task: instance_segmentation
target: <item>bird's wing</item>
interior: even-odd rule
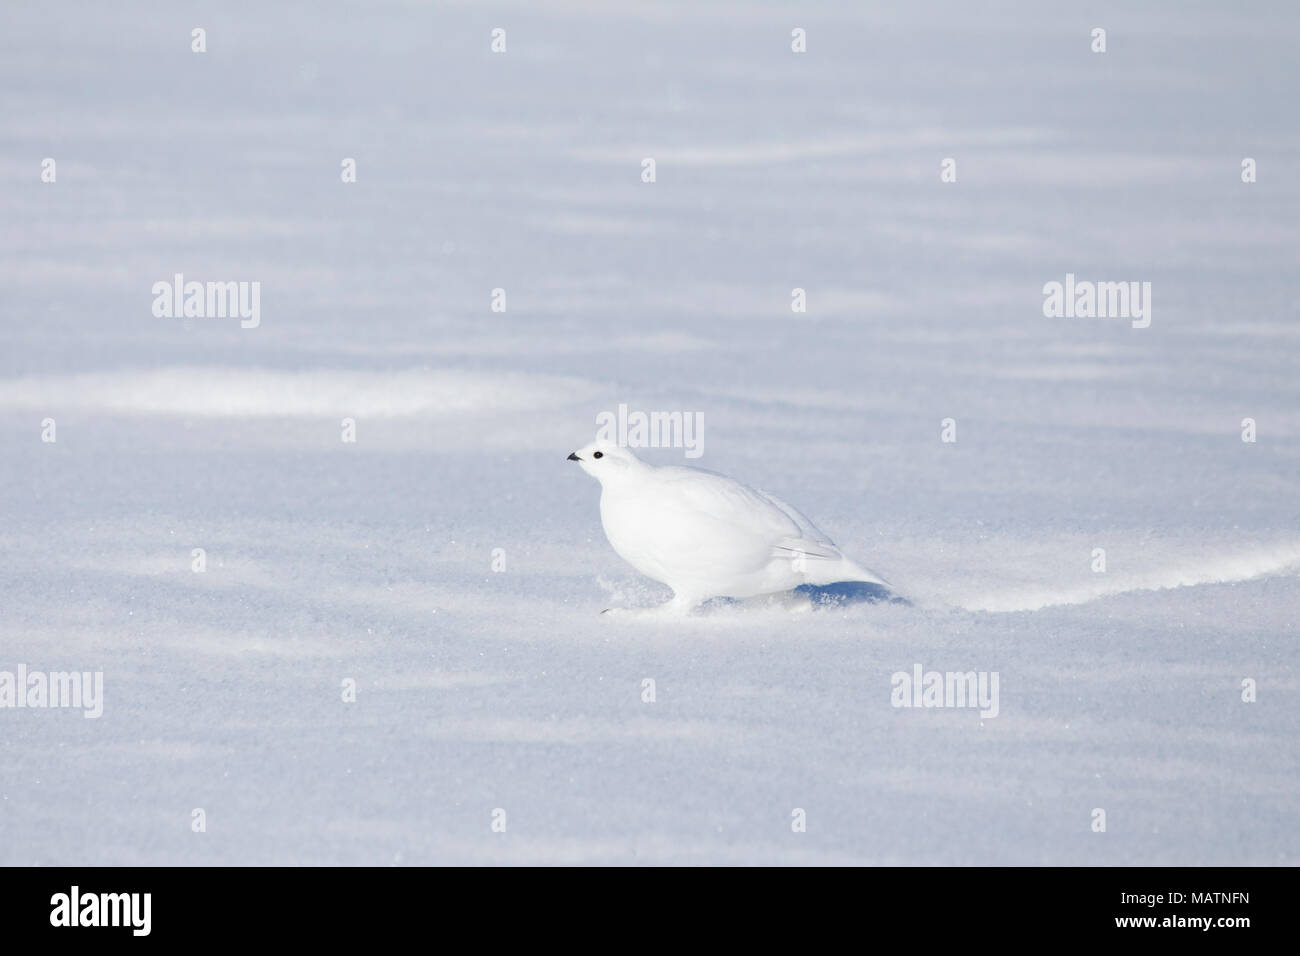
[[[788,536],[777,544],[778,549],[803,553],[807,558],[839,560],[842,556],[839,550],[828,537],[800,512],[779,498],[766,492],[757,491],[762,496],[788,516],[798,528],[798,535]]]
[[[748,536],[763,539],[773,550],[774,556],[794,556],[800,552],[810,558],[841,559],[841,554],[831,541],[802,514],[779,498],[723,475],[696,469],[680,468],[659,469],[659,476],[686,507],[718,522],[734,527]]]
[[[756,567],[773,560],[799,562],[811,582],[859,580],[889,585],[876,574],[847,559],[835,544],[799,511],[773,495],[748,486],[729,477],[697,469],[670,467],[655,469],[665,511],[687,519],[694,555],[706,562],[711,554],[709,543],[725,545],[733,559],[739,551],[747,552]],[[698,534],[707,527],[711,535]]]
[[[815,579],[823,574],[827,579],[824,583],[833,583],[837,580],[855,580],[876,583],[888,588],[892,588],[888,581],[875,572],[847,558],[831,540],[795,509],[774,496],[766,495],[776,505],[784,510],[800,525],[802,536],[797,540],[781,541],[776,547],[777,553],[795,560],[802,559],[802,564],[813,579],[812,583],[823,583]]]
[[[656,478],[662,483],[661,488],[670,495],[683,511],[694,511],[709,519],[741,529],[748,533],[776,539],[802,535],[799,524],[787,509],[779,505],[767,495],[726,476],[698,469],[669,467],[657,469]]]

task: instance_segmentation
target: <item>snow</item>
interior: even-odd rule
[[[0,709],[0,863],[8,865],[569,863],[1294,864],[1300,854],[1300,705],[1294,630],[1300,605],[1300,334],[1296,269],[1300,144],[1292,93],[1298,12],[1271,6],[966,4],[433,4],[7,5],[0,14],[0,271],[0,669],[104,671],[104,716],[63,709]],[[914,602],[792,609],[779,602],[720,603],[686,622],[601,616],[604,607],[656,605],[669,595],[616,558],[600,531],[596,485],[566,458],[617,405],[703,414],[703,458],[647,449],[655,464],[699,464],[780,495]],[[1153,324],[1042,317],[1042,285],[1070,273],[1092,281],[1151,281]],[[151,286],[178,273],[197,281],[260,281],[262,321],[154,318]],[[891,707],[891,674],[925,670],[999,672],[1001,713]],[[1108,29],[1108,52],[1089,52],[1092,27]],[[507,29],[508,53],[489,52],[491,28]],[[808,29],[808,53],[789,52],[793,27]],[[208,30],[208,53],[189,52],[194,26]],[[942,158],[957,159],[958,182],[939,183]],[[42,157],[57,159],[57,183],[39,181]],[[357,159],[358,182],[340,183],[342,158]],[[808,313],[790,312],[794,287],[807,289]],[[1258,160],[1259,182],[1240,182],[1246,156]],[[657,159],[657,182],[640,182],[642,158]],[[940,442],[942,419],[956,419],[957,442]]]

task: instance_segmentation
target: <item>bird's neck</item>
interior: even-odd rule
[[[616,473],[610,475],[601,481],[602,488],[607,492],[617,493],[636,486],[649,474],[653,471],[653,468],[639,461],[630,462]]]

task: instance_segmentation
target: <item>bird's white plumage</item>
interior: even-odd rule
[[[570,456],[602,484],[600,511],[604,530],[615,551],[638,571],[673,588],[673,605],[686,609],[714,596],[741,598],[790,590],[803,584],[826,585],[841,582],[868,582],[889,587],[881,577],[846,558],[835,545],[802,514],[778,498],[721,474],[681,467],[655,467],[642,462],[627,448],[606,442],[594,442]]]

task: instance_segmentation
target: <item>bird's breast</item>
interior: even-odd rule
[[[673,554],[679,555],[690,544],[678,522],[667,519],[643,496],[616,494],[604,491],[599,502],[603,528],[612,547],[626,561],[642,573],[662,582],[672,578]]]

